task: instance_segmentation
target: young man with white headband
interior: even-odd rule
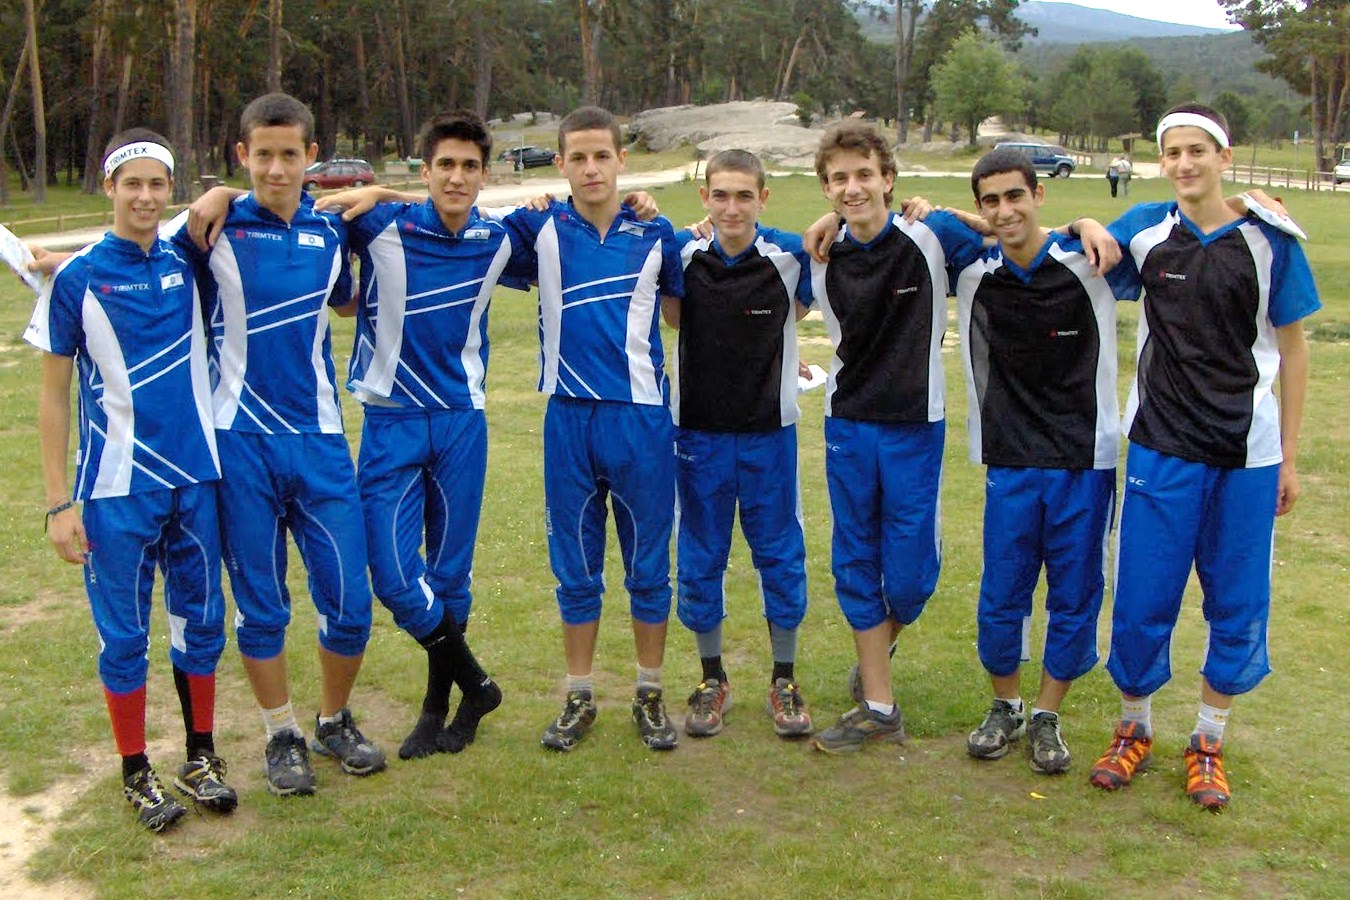
[[[1176,201],[1137,205],[1109,227],[1127,253],[1122,263],[1144,291],[1138,337],[1138,366],[1123,420],[1129,444],[1122,510],[1109,671],[1122,694],[1123,714],[1109,748],[1092,769],[1090,782],[1106,790],[1120,789],[1150,762],[1152,740],[1150,697],[1170,679],[1170,640],[1193,562],[1200,578],[1209,638],[1203,666],[1198,719],[1185,752],[1187,796],[1203,807],[1220,810],[1230,802],[1230,792],[1223,767],[1224,730],[1234,696],[1253,690],[1270,670],[1266,644],[1275,517],[1289,513],[1300,494],[1295,457],[1309,371],[1309,355],[1301,320],[1321,307],[1311,272],[1299,243],[1277,225],[1241,216],[1224,203],[1221,178],[1232,158],[1225,119],[1210,107],[1190,103],[1167,111],[1156,129],[1163,175],[1174,184]],[[1272,385],[1278,373],[1279,404]]]
[[[235,809],[237,794],[224,782],[225,764],[215,753],[213,734],[215,670],[224,645],[224,602],[220,581],[221,548],[217,520],[217,489],[220,467],[212,419],[203,315],[190,265],[158,236],[159,221],[172,190],[174,158],[160,134],[138,127],[115,136],[106,149],[104,189],[114,206],[113,231],[63,264],[43,289],[24,339],[45,352],[39,401],[39,433],[48,506],[46,533],[62,560],[84,566],[86,588],[100,645],[98,666],[123,771],[124,793],[144,826],[158,833],[187,812],[162,786],[146,755],[145,718],[152,585],[155,566],[163,572],[170,627],[170,657],[187,735],[187,759],[173,783],[203,806],[223,813]],[[79,447],[73,500],[67,477],[71,382],[76,365],[79,369]]]

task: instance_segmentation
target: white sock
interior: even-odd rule
[[[566,677],[566,687],[568,692],[581,691],[594,694],[594,688],[593,673],[587,673],[583,675],[573,675],[569,673]]]
[[[662,684],[662,666],[649,668],[638,665],[636,683],[639,688],[648,687],[660,689]]]
[[[1222,740],[1229,715],[1230,709],[1214,707],[1202,702],[1200,702],[1195,732],[1218,740]]]
[[[1048,713],[1057,715],[1057,711],[1044,709],[1032,706],[1030,718],[1033,719],[1039,715]]]
[[[892,715],[896,708],[894,703],[889,704],[885,704],[873,701],[865,701],[868,709],[886,716]]]
[[[303,733],[299,727],[290,701],[288,700],[284,705],[272,709],[262,708],[261,713],[268,738],[288,730],[303,738]]]
[[[331,716],[326,716],[318,715],[317,720],[318,724],[327,725],[337,723],[341,718],[341,710],[338,712]]]
[[[1151,737],[1153,733],[1151,725],[1151,696],[1130,700],[1122,698],[1122,720],[1129,722],[1136,722],[1142,725],[1147,736]]]

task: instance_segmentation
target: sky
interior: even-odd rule
[[[1227,21],[1223,8],[1216,0],[1045,0],[1045,2],[1070,2],[1080,6],[1102,9],[1136,17],[1160,21],[1227,29],[1235,28]]]

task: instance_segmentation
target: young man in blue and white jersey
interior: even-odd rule
[[[732,691],[722,660],[722,621],[725,616],[724,578],[737,508],[760,580],[773,655],[766,705],[780,737],[800,737],[812,732],[811,718],[795,676],[798,628],[808,606],[805,555],[797,465],[797,322],[811,304],[809,261],[799,237],[758,224],[768,196],[762,162],[746,150],[726,150],[710,158],[700,195],[714,232],[702,240],[689,231],[678,232],[686,295],[663,304],[666,321],[679,330],[671,408],[677,428],[677,508],[678,616],[695,635],[703,676],[690,697],[684,731],[694,737],[719,734]]]
[[[151,595],[156,565],[163,572],[170,633],[170,656],[187,736],[187,760],[174,780],[178,788],[206,807],[225,813],[235,808],[237,795],[224,781],[225,764],[215,753],[213,730],[216,666],[224,645],[224,601],[220,581],[221,553],[216,504],[220,464],[212,419],[204,321],[191,266],[158,236],[159,221],[172,191],[174,158],[163,137],[144,128],[115,135],[105,151],[104,188],[114,207],[113,231],[66,261],[44,287],[24,338],[44,352],[39,403],[39,434],[48,506],[46,533],[61,559],[84,566],[86,588],[100,645],[98,666],[123,772],[124,793],[144,826],[157,833],[183,816],[186,809],[164,790],[146,755],[145,722]],[[79,446],[73,496],[67,476],[71,381],[79,367]]]
[[[534,276],[534,256],[497,221],[480,216],[475,204],[488,170],[493,140],[479,117],[470,111],[456,111],[433,117],[421,134],[422,175],[431,195],[422,202],[383,203],[360,215],[349,216],[351,245],[362,261],[356,342],[350,365],[349,387],[363,403],[365,413],[358,469],[375,594],[428,653],[428,684],[418,722],[399,750],[403,759],[422,757],[441,750],[456,752],[474,739],[479,720],[501,702],[501,690],[480,668],[462,636],[470,614],[472,561],[482,503],[487,459],[485,384],[488,359],[488,314],[492,291],[498,283],[525,290]],[[450,725],[445,726],[452,682],[460,685],[463,696]],[[353,194],[325,197],[321,207],[351,202]]]
[[[616,181],[626,156],[613,115],[594,107],[583,107],[567,115],[560,125],[558,167],[571,186],[569,202],[554,202],[546,211],[518,210],[505,220],[512,233],[535,251],[538,262],[541,353],[540,391],[550,395],[544,426],[545,521],[562,622],[567,669],[567,698],[561,714],[547,727],[541,742],[547,749],[572,750],[595,719],[593,664],[601,607],[607,497],[611,497],[624,560],[638,664],[637,687],[631,711],[644,744],[655,750],[673,750],[679,738],[664,709],[661,674],[670,601],[669,550],[675,491],[673,436],[659,325],[660,297],[683,295],[683,278],[673,230],[664,217],[645,223],[620,201]]]
[[[970,175],[977,208],[998,243],[958,275],[955,288],[967,391],[970,458],[987,466],[983,539],[984,563],[977,612],[978,653],[992,682],[994,698],[987,716],[968,738],[967,751],[978,760],[1006,756],[1011,743],[1026,733],[1031,768],[1044,774],[1060,774],[1069,768],[1071,756],[1060,729],[1060,706],[1074,681],[1097,663],[1096,628],[1105,585],[1104,550],[1114,502],[1119,430],[1117,395],[1116,300],[1138,297],[1127,277],[1097,274],[1078,240],[1040,227],[1038,214],[1045,192],[1024,152],[1006,148],[985,154]],[[1043,563],[1046,572],[1048,621],[1038,693],[1028,712],[1020,695],[1020,663],[1028,658],[1032,599]]]
[[[1163,174],[1174,185],[1176,201],[1137,205],[1109,227],[1127,252],[1123,263],[1144,290],[1138,336],[1138,364],[1123,422],[1129,442],[1120,532],[1111,647],[1107,667],[1122,695],[1122,717],[1110,746],[1091,771],[1091,783],[1110,791],[1124,786],[1151,760],[1151,696],[1170,679],[1170,640],[1193,563],[1199,577],[1209,637],[1203,665],[1197,721],[1185,752],[1187,796],[1205,808],[1222,809],[1232,796],[1222,764],[1224,731],[1234,697],[1254,689],[1270,670],[1266,645],[1275,518],[1292,510],[1300,490],[1295,462],[1310,361],[1301,321],[1321,307],[1311,272],[1298,241],[1271,224],[1239,215],[1223,202],[1221,177],[1233,158],[1225,119],[1210,107],[1190,103],[1167,111],[1156,128]],[[1279,403],[1272,387],[1279,374]]]
[[[224,475],[220,508],[225,557],[238,612],[236,633],[245,669],[260,707],[268,737],[266,753],[268,788],[278,795],[313,794],[316,782],[290,699],[284,649],[292,602],[285,582],[287,530],[292,533],[308,571],[310,592],[318,611],[321,693],[313,746],[316,752],[336,758],[344,772],[364,776],[384,769],[385,757],[357,728],[347,705],[369,635],[371,614],[365,534],[354,469],[343,431],[326,309],[352,303],[345,225],[336,215],[317,212],[303,190],[304,169],[317,156],[312,115],[303,102],[276,92],[256,99],[243,110],[237,156],[252,178],[252,191],[233,200],[222,231],[209,251],[199,250],[184,224],[171,226],[174,244],[198,262],[211,315],[214,412]]]

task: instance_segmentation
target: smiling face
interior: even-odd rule
[[[165,164],[153,159],[142,158],[130,160],[118,167],[110,178],[105,178],[104,189],[114,206],[114,234],[147,247],[153,242],[172,190],[173,180]]]
[[[1032,255],[1039,250],[1045,239],[1038,220],[1039,209],[1043,202],[1044,188],[1038,183],[1034,189],[1029,187],[1023,173],[1016,171],[993,174],[980,178],[978,193],[978,210],[1006,251],[1015,259]]]
[[[438,142],[430,160],[424,162],[421,171],[422,177],[428,188],[431,200],[444,225],[453,232],[463,228],[476,201],[485,177],[481,148],[474,142],[456,138],[445,138]]]
[[[895,178],[893,173],[884,173],[874,152],[865,154],[849,149],[841,149],[834,152],[825,164],[821,178],[823,192],[856,236],[866,241],[882,231],[890,211],[886,198],[893,189]]]
[[[1172,183],[1179,202],[1196,203],[1222,195],[1221,174],[1231,166],[1232,152],[1230,148],[1220,149],[1215,139],[1202,128],[1187,125],[1170,128],[1164,132],[1160,154],[1161,173]]]
[[[708,184],[699,190],[703,205],[716,231],[717,239],[724,250],[733,255],[747,248],[754,238],[758,219],[764,208],[769,191],[761,187],[755,173],[727,169],[716,172],[709,177]]]
[[[573,202],[585,216],[587,212],[616,211],[618,206],[617,175],[623,170],[627,152],[618,148],[609,129],[589,129],[565,133],[561,153],[555,161],[559,171],[568,180]]]
[[[253,191],[259,203],[270,211],[288,220],[298,207],[303,186],[304,173],[307,166],[314,162],[318,152],[318,143],[306,143],[304,129],[301,125],[274,125],[252,127],[246,142],[239,142],[236,147],[239,163],[249,170]]]

